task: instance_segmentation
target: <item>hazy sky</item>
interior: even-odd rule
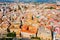
[[[57,0],[20,0],[18,1],[29,2],[55,2]],[[15,1],[13,0],[0,0],[0,2],[3,1]]]

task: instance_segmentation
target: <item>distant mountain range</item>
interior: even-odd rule
[[[56,0],[19,0],[19,2],[56,2]],[[14,2],[16,0],[0,0],[0,2]],[[59,1],[60,1],[60,0],[59,0]]]

